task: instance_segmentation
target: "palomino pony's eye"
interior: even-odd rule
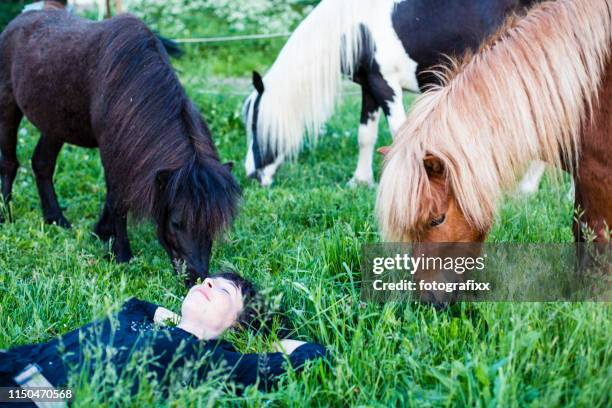
[[[443,223],[444,223],[446,216],[445,214],[439,215],[441,216],[435,218],[430,221],[430,225],[431,227],[435,227],[439,226]]]

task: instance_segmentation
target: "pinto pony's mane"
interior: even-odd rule
[[[221,164],[206,124],[194,105],[187,96],[171,66],[168,56],[162,44],[148,28],[133,16],[124,15],[100,24],[116,24],[115,30],[109,30],[100,49],[105,50],[100,62],[100,85],[104,90],[100,103],[103,114],[99,117],[103,123],[93,123],[106,135],[115,139],[116,143],[101,147],[114,149],[103,156],[108,158],[105,164],[109,179],[122,180],[112,193],[122,198],[124,205],[137,217],[149,216],[159,221],[167,216],[165,212],[169,205],[178,205],[177,196],[187,198],[185,207],[181,209],[190,227],[200,231],[208,231],[213,235],[225,227],[234,217],[239,188],[229,169]]]
[[[532,160],[541,159],[555,165],[573,169],[577,164],[581,131],[588,122],[594,107],[598,102],[598,94],[605,66],[609,62],[612,39],[612,0],[559,0],[534,6],[525,17],[510,19],[501,32],[495,35],[478,52],[441,73],[442,85],[432,88],[417,100],[386,159],[377,199],[377,211],[383,236],[390,240],[412,240],[426,217],[437,204],[423,160],[428,153],[440,159],[450,188],[467,221],[476,229],[486,233],[493,222],[496,204],[502,193],[516,181],[517,174]]]
[[[371,40],[358,24],[374,13],[380,14],[381,0],[323,0],[299,25],[281,51],[273,65],[264,77],[265,90],[260,100],[257,127],[257,135],[264,151],[270,151],[283,154],[288,157],[295,157],[301,148],[304,134],[316,139],[318,132],[332,113],[341,90],[342,75],[352,75],[365,43]],[[258,96],[257,92],[253,92],[245,101],[245,108],[247,131],[252,135],[252,128],[249,115]]]

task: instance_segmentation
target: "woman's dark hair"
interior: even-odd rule
[[[225,270],[210,277],[215,278],[223,278],[233,283],[241,292],[243,300],[243,308],[237,319],[237,325],[240,326],[249,327],[253,325],[253,321],[258,318],[255,312],[261,308],[255,304],[260,303],[260,296],[252,282],[249,281],[234,271],[229,270]]]
[[[235,284],[241,291],[244,305],[242,310],[238,316],[236,326],[243,329],[247,329],[254,332],[263,332],[265,335],[270,333],[274,319],[276,318],[281,320],[281,326],[285,326],[285,319],[268,305],[266,298],[258,292],[253,283],[231,270],[225,270],[210,277],[213,278],[223,278]],[[281,328],[279,334],[285,331]]]

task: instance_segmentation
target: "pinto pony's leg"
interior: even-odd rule
[[[392,82],[388,83],[392,90],[391,99],[385,100],[385,104],[382,106],[388,121],[389,126],[392,137],[394,138],[405,121],[406,119],[406,111],[403,102],[403,91],[399,83]]]
[[[406,119],[406,112],[403,103],[403,92],[401,87],[397,86],[394,90],[395,95],[392,102],[390,104],[388,119],[388,121],[392,136],[394,138],[405,121]]]
[[[374,183],[373,171],[372,166],[374,149],[378,134],[378,125],[380,117],[380,107],[371,93],[366,87],[362,87],[362,106],[360,123],[358,135],[359,151],[358,163],[355,172],[348,184],[351,188],[361,183],[372,187]]]
[[[378,124],[380,116],[380,107],[387,118],[392,137],[397,133],[404,122],[406,117],[405,109],[403,103],[403,91],[399,82],[388,79],[378,72],[371,72],[363,82],[359,81],[362,85],[362,103],[361,124],[359,130],[359,144],[360,150],[358,164],[353,177],[347,184],[352,187],[362,182],[372,186],[374,182],[372,166],[374,148],[378,134]]]
[[[378,106],[382,107],[384,113],[387,118],[392,137],[396,137],[395,136],[406,119],[406,112],[403,103],[403,90],[399,82],[392,78],[385,78],[381,73],[369,74],[367,81],[369,88]]]
[[[17,132],[23,115],[21,111],[15,103],[10,95],[0,95],[0,173],[1,189],[2,195],[0,204],[0,224],[5,220],[3,214],[5,209],[9,220],[11,219],[10,209],[9,205],[11,198],[13,185],[19,165],[16,152],[17,140]]]
[[[43,217],[46,223],[51,224],[55,223],[60,226],[66,228],[72,227],[66,218],[65,218],[59,205],[53,182],[53,176],[57,159],[63,145],[63,142],[55,140],[44,135],[42,135],[35,149],[32,159],[32,165],[40,198],[43,213]]]

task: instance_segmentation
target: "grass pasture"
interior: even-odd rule
[[[313,148],[307,148],[296,163],[282,166],[271,189],[262,189],[245,177],[242,164],[246,145],[240,117],[242,98],[219,85],[219,73],[230,64],[224,52],[188,46],[186,58],[175,63],[182,81],[209,123],[222,159],[235,161],[235,173],[243,189],[241,211],[232,228],[215,247],[211,271],[229,265],[281,298],[282,307],[296,328],[293,337],[327,345],[333,358],[325,365],[315,364],[300,375],[289,373],[274,392],[262,393],[250,388],[241,396],[232,388],[212,380],[195,389],[177,390],[164,402],[154,388],[144,386],[133,398],[122,394],[115,384],[94,382],[75,376],[72,380],[78,395],[77,406],[275,406],[539,406],[610,407],[612,384],[611,306],[593,303],[488,303],[456,305],[442,312],[419,304],[364,304],[359,299],[359,261],[361,244],[380,240],[374,215],[375,189],[346,187],[357,160],[356,134],[360,100],[353,94],[347,96]],[[98,151],[66,146],[60,157],[55,178],[58,195],[74,228],[67,230],[43,224],[34,180],[29,162],[39,133],[24,122],[19,135],[19,157],[22,164],[15,186],[12,206],[15,222],[0,226],[0,348],[48,340],[104,315],[132,295],[177,310],[185,290],[157,241],[152,224],[130,222],[130,236],[135,258],[128,266],[109,262],[107,248],[95,239],[91,231],[101,209],[105,193]],[[488,241],[495,242],[571,242],[572,203],[564,198],[567,186],[556,187],[547,179],[537,195],[529,198],[507,197]],[[273,338],[245,334],[231,334],[242,352],[268,350]],[[271,62],[278,45],[268,46],[265,54],[253,44],[253,67],[261,69]],[[240,52],[240,65],[229,73],[247,75],[251,43]],[[379,146],[390,141],[386,124],[382,120]],[[377,180],[381,158],[376,158]]]

